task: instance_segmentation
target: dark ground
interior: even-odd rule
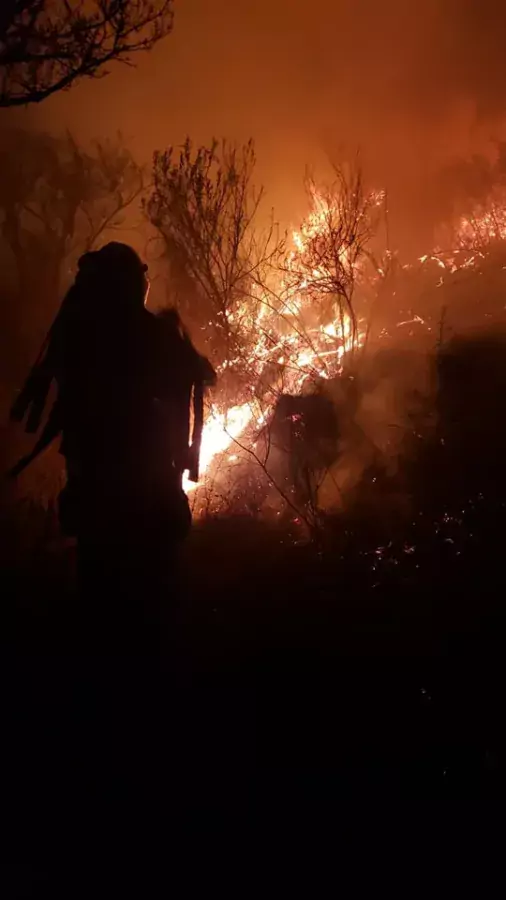
[[[114,597],[88,597],[85,607],[73,588],[73,550],[33,548],[23,564],[5,566],[2,707],[4,856],[6,897],[191,896],[200,888],[221,890],[227,882],[238,896],[255,892],[287,893],[293,880],[312,895],[331,890],[361,895],[366,885],[390,889],[396,882],[409,894],[428,878],[430,888],[442,884],[442,868],[450,872],[450,887],[479,862],[480,892],[491,860],[500,857],[506,765],[504,734],[504,506],[483,500],[459,522],[446,522],[440,534],[417,523],[409,540],[378,550],[353,533],[321,551],[287,542],[286,534],[239,518],[196,528],[184,552],[182,586],[164,603],[164,614],[155,626],[148,588],[133,600],[130,612],[117,608]]]
[[[367,471],[346,515],[326,522],[318,545],[297,544],[288,532],[244,516],[213,520],[195,527],[181,555],[181,578],[156,600],[156,584],[147,580],[124,601],[99,576],[83,599],[75,590],[73,550],[61,547],[52,516],[35,506],[6,511],[1,526],[2,600],[2,741],[3,897],[188,896],[231,888],[236,895],[302,892],[314,896],[330,892],[357,895],[384,890],[491,893],[488,884],[502,857],[506,770],[505,709],[505,618],[506,432],[502,410],[506,379],[505,341],[465,343],[440,361],[436,429],[413,422],[395,480]]]

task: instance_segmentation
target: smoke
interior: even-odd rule
[[[367,182],[388,191],[391,246],[407,254],[430,252],[436,225],[452,210],[456,193],[466,189],[467,177],[481,171],[479,162],[457,168],[454,161],[479,155],[493,159],[493,142],[506,137],[506,56],[503,45],[506,22],[506,8],[492,0],[428,0],[423,5],[397,0],[323,0],[261,0],[248,4],[230,0],[185,0],[177,5],[174,33],[148,54],[137,57],[135,69],[112,64],[105,79],[84,81],[70,91],[54,96],[39,107],[2,115],[1,129],[12,124],[58,133],[68,129],[81,141],[112,136],[119,130],[139,162],[149,163],[154,149],[182,143],[187,134],[197,143],[209,142],[213,135],[242,141],[252,136],[257,143],[258,177],[283,224],[298,224],[308,210],[302,184],[305,165],[324,171],[330,157],[352,155],[359,149]],[[353,456],[354,438],[350,440],[350,466],[352,483],[373,459],[376,445],[396,461],[413,388],[405,376],[410,367],[403,363],[386,376],[373,375],[359,414],[363,434],[360,454]],[[437,284],[433,290],[436,320],[445,301]],[[425,387],[428,369],[416,370],[419,383]],[[426,293],[415,311],[424,315],[428,302]]]
[[[398,0],[316,0],[311,4],[297,0],[259,0],[254,4],[241,4],[231,0],[188,0],[178,5],[174,33],[150,54],[138,58],[135,70],[113,64],[107,79],[83,82],[70,92],[56,96],[27,115],[39,127],[58,129],[69,127],[80,136],[103,136],[119,129],[142,160],[149,160],[154,148],[181,142],[187,133],[197,141],[207,141],[213,134],[242,140],[252,135],[257,141],[260,166],[259,177],[266,183],[272,201],[285,221],[296,221],[304,208],[300,180],[306,163],[317,165],[338,149],[362,151],[364,166],[370,178],[389,190],[399,242],[405,237],[407,221],[424,241],[439,213],[435,174],[449,159],[483,149],[491,138],[502,135],[505,98],[506,57],[503,51],[506,8],[489,0],[479,4],[454,0],[429,0],[421,6]]]

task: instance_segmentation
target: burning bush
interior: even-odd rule
[[[359,170],[335,168],[333,182],[319,189],[314,182],[308,182],[309,214],[290,240],[281,236],[273,221],[264,232],[258,225],[263,192],[253,189],[255,155],[251,141],[243,149],[215,143],[194,151],[189,140],[177,157],[173,150],[155,156],[155,189],[145,209],[162,237],[175,285],[189,301],[187,309],[220,373],[220,387],[209,406],[203,441],[203,469],[208,497],[211,482],[218,482],[217,496],[223,497],[223,483],[230,468],[226,463],[234,463],[234,479],[238,476],[236,464],[250,458],[290,504],[300,507],[303,493],[296,458],[306,453],[307,440],[291,431],[288,470],[292,475],[279,483],[272,468],[274,443],[270,428],[280,429],[288,397],[313,394],[315,398],[297,401],[307,410],[318,407],[321,384],[341,374],[344,356],[354,355],[365,341],[354,307],[355,286],[368,264],[367,248],[384,195],[365,192]],[[306,410],[300,419],[302,431],[306,434]],[[304,479],[314,485],[314,477],[307,472]],[[302,467],[306,469],[313,467],[307,458]]]

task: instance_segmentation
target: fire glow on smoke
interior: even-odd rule
[[[335,378],[341,373],[344,355],[364,345],[367,329],[356,325],[337,300],[333,305],[326,303],[327,321],[315,323],[314,310],[320,305],[314,289],[327,276],[317,268],[312,271],[312,291],[306,294],[304,282],[291,290],[287,288],[281,275],[266,299],[260,291],[258,296],[244,301],[229,317],[231,323],[237,321],[254,336],[246,361],[252,384],[260,381],[273,367],[282,374],[282,392],[294,394],[302,393],[306,381]],[[251,400],[230,407],[224,412],[214,404],[209,404],[203,430],[200,464],[200,481],[196,485],[185,478],[184,489],[189,493],[204,485],[218,461],[226,466],[236,461],[238,451],[255,447],[255,436],[269,419],[278,396],[267,379],[267,385],[261,396],[252,388]],[[454,231],[452,249],[446,252],[438,248],[419,258],[417,266],[436,264],[440,271],[438,287],[457,270],[471,268],[484,256],[484,250],[492,241],[506,241],[506,207],[491,204],[459,220]],[[312,209],[298,230],[292,234],[293,246],[287,257],[287,265],[296,268],[308,245],[327,227],[329,211],[326,201],[316,193],[312,195]],[[370,195],[372,206],[380,206],[386,196],[381,191]],[[281,310],[270,302],[270,294],[283,297]],[[415,322],[424,325],[424,320],[416,314],[411,320],[398,322],[399,326]],[[372,279],[384,278],[385,271],[379,266]],[[236,361],[230,360],[218,369],[218,375]],[[362,277],[361,262],[356,262],[356,274]],[[328,294],[322,289],[321,301],[328,300]],[[414,268],[408,264],[405,269]]]

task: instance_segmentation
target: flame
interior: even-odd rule
[[[240,459],[241,449],[255,449],[255,435],[268,419],[280,392],[296,394],[302,391],[307,380],[335,378],[342,371],[343,357],[364,342],[365,334],[342,308],[336,298],[328,305],[329,293],[325,291],[326,272],[321,268],[313,268],[306,279],[300,278],[295,288],[290,288],[285,274],[272,287],[272,295],[283,299],[273,305],[258,288],[229,315],[229,321],[251,337],[246,357],[226,360],[218,370],[219,374],[245,361],[251,385],[257,384],[272,366],[280,380],[277,393],[272,386],[272,375],[267,379],[268,386],[260,397],[251,389],[251,400],[234,405],[223,413],[214,404],[209,407],[203,429],[199,486],[185,481],[185,490],[193,491],[210,478],[216,466],[230,467]],[[487,245],[498,240],[506,241],[506,205],[491,203],[457,222],[453,238],[453,249],[447,253],[438,248],[417,258],[420,267],[434,266],[438,270],[439,286],[443,285],[445,277],[461,269],[473,268],[484,257]],[[331,217],[337,215],[326,200],[314,192],[311,211],[292,236],[292,246],[285,261],[289,276],[307,252],[309,244],[324,233]],[[327,320],[314,325],[315,311],[321,311],[318,297],[319,283],[326,302]],[[432,327],[413,310],[408,317],[401,315],[397,326],[415,324]],[[385,202],[385,192],[378,191],[370,195],[369,202],[373,208]],[[384,277],[388,269],[379,269],[373,280]],[[342,248],[342,262],[348,263],[347,248]],[[415,271],[415,265],[407,263],[400,268]],[[360,275],[361,261],[352,264]]]
[[[364,336],[344,311],[335,297],[335,305],[330,304],[330,320],[319,325],[309,324],[310,312],[315,310],[314,285],[329,275],[317,269],[313,270],[312,293],[306,295],[306,284],[299,282],[295,288],[287,284],[286,273],[271,287],[267,298],[260,289],[228,314],[229,321],[252,337],[246,359],[228,359],[218,369],[219,374],[239,363],[245,363],[251,385],[258,384],[269,366],[274,366],[283,385],[277,393],[270,382],[260,398],[256,395],[248,402],[232,406],[225,414],[212,405],[208,411],[203,428],[200,464],[200,485],[206,480],[214,466],[236,461],[237,454],[225,456],[231,445],[244,440],[248,448],[252,449],[255,433],[266,422],[280,392],[299,393],[308,379],[336,377],[341,371],[344,355],[363,342]],[[309,243],[327,228],[330,215],[336,215],[327,202],[315,192],[311,211],[298,230],[293,232],[293,246],[287,257],[286,265],[289,275],[306,251]],[[199,486],[185,480],[184,489],[191,492]],[[248,441],[244,435],[247,431],[252,432]],[[279,298],[273,305],[271,297]]]
[[[200,459],[201,480],[214,458],[228,449],[234,440],[238,440],[247,427],[253,416],[253,410],[248,403],[238,406],[232,407],[222,414],[213,409],[208,415],[203,428]],[[197,484],[191,482],[185,477],[183,484],[184,490],[188,492],[195,490]]]
[[[506,206],[492,199],[487,207],[481,206],[476,208],[471,215],[460,217],[457,228],[457,246],[461,249],[474,249],[498,240],[502,241],[506,240]]]

